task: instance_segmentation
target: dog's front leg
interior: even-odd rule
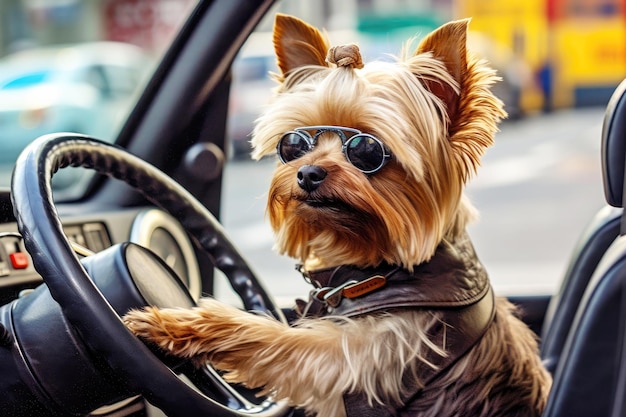
[[[245,312],[214,300],[206,299],[201,301],[198,307],[191,309],[160,309],[152,307],[130,312],[123,319],[130,330],[140,337],[150,341],[177,356],[191,358],[197,362],[207,361],[217,368],[227,372],[226,378],[233,382],[241,382],[251,387],[264,387],[266,391],[270,391],[278,398],[288,398],[296,405],[306,405],[322,399],[338,403],[330,408],[341,407],[341,396],[347,386],[337,386],[350,384],[342,342],[341,325],[328,320],[318,321],[315,326],[291,327],[272,318]]]

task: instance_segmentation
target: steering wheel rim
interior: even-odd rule
[[[60,133],[43,136],[29,144],[19,157],[13,173],[11,193],[15,216],[27,250],[31,255],[35,268],[44,279],[52,296],[61,307],[64,315],[92,349],[100,354],[124,378],[130,389],[142,394],[145,398],[171,416],[181,415],[205,415],[238,417],[253,416],[276,417],[284,414],[289,410],[284,403],[267,402],[250,409],[232,409],[195,390],[186,384],[125,327],[120,318],[95,286],[72,249],[69,241],[65,235],[52,198],[51,179],[56,170],[69,166],[88,168],[123,181],[142,193],[148,200],[176,217],[211,259],[214,265],[224,272],[246,309],[267,312],[285,322],[284,316],[226,235],[222,227],[209,211],[181,186],[161,171],[118,146],[81,135]],[[219,380],[227,392],[229,386],[225,381]],[[236,404],[240,398],[232,398]]]

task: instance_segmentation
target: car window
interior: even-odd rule
[[[304,2],[285,0],[274,10],[295,15],[316,26],[326,29],[332,45],[358,42],[364,61],[395,59],[404,41],[414,36],[414,46],[427,33],[449,20],[472,16],[468,45],[471,51],[488,60],[503,79],[493,89],[505,103],[509,118],[501,124],[494,146],[486,152],[476,176],[469,181],[466,194],[480,212],[480,218],[470,226],[470,234],[498,292],[502,294],[551,294],[557,291],[577,241],[587,223],[604,204],[600,162],[600,141],[604,109],[612,91],[626,74],[626,54],[613,53],[624,50],[625,37],[623,5],[610,1],[616,7],[586,8],[585,29],[581,30],[578,2],[564,1],[553,9],[542,6],[543,2],[529,1],[487,2],[481,0],[408,2],[402,1]],[[256,119],[276,86],[268,74],[267,61],[275,60],[271,40],[272,15],[250,39],[240,54],[234,68],[229,127],[231,150],[224,180],[223,220],[231,235],[283,306],[289,305],[296,296],[305,297],[310,288],[294,269],[295,261],[272,251],[274,238],[265,213],[267,193],[277,159],[273,156],[257,162],[250,159],[249,138]],[[227,296],[226,284],[220,284],[223,292]]]

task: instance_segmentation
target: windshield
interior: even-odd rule
[[[152,1],[98,0],[94,1],[64,0],[35,1],[25,0],[3,0],[0,4],[0,188],[9,186],[12,166],[22,149],[35,138],[51,132],[74,132],[113,142],[158,61],[195,4],[194,0]],[[52,179],[56,197],[79,195],[92,173],[85,170],[67,169],[60,172]]]

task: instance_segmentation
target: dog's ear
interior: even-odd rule
[[[443,25],[431,33],[421,41],[415,54],[419,54],[427,52],[431,52],[434,57],[442,61],[445,65],[449,73],[461,88],[464,74],[467,70],[467,49],[466,47],[469,19],[462,19],[464,20],[453,21]],[[458,112],[460,95],[451,86],[444,82],[430,79],[423,79],[424,83],[429,90],[438,97],[446,104],[448,116],[451,121],[455,121],[457,112]]]
[[[416,54],[430,52],[436,58],[443,62],[449,75],[457,82],[458,90],[445,81],[432,77],[421,77],[422,83],[445,104],[449,122],[448,127],[448,138],[464,180],[474,173],[486,148],[492,145],[498,122],[506,116],[502,103],[489,89],[499,78],[494,70],[488,67],[485,62],[468,53],[466,42],[468,33],[469,19],[447,23],[427,36],[419,45]]]
[[[282,14],[277,14],[275,18],[273,37],[273,41],[277,59],[277,64],[282,73],[283,77],[291,70],[306,65],[313,65],[328,66],[325,60],[329,45],[326,39],[318,29],[295,17]]]

